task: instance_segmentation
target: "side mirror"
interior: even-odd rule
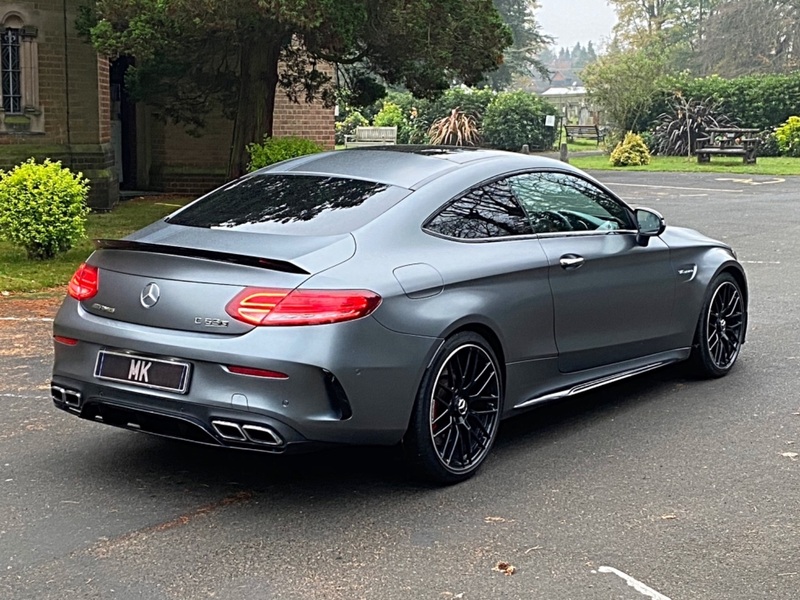
[[[635,211],[635,216],[637,228],[637,243],[642,246],[647,246],[650,238],[661,235],[664,231],[666,227],[666,222],[661,214],[651,209],[643,208],[637,208]]]

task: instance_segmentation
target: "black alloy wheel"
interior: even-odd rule
[[[709,377],[721,377],[729,372],[739,355],[746,327],[746,309],[743,295],[737,280],[726,272],[716,278],[709,287],[709,293],[704,304],[698,325],[692,357],[696,371],[701,375]]]
[[[471,332],[462,332],[447,340],[426,373],[420,388],[405,443],[412,462],[423,476],[439,483],[456,483],[468,478],[479,468],[491,449],[499,426],[502,404],[502,379],[497,360],[489,344],[480,336]]]

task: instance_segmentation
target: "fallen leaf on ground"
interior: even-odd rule
[[[488,516],[483,520],[487,523],[495,523],[495,522],[499,523],[506,522],[506,519],[502,517],[496,516]]]
[[[516,571],[516,567],[507,562],[499,561],[493,568],[494,571],[502,572],[504,575],[508,576],[513,575]]]
[[[792,459],[792,460],[796,460],[798,456],[800,456],[798,453],[794,452],[782,452],[781,456]]]

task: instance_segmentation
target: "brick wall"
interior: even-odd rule
[[[151,120],[152,144],[152,163],[149,187],[174,193],[201,194],[225,182],[232,134],[232,122],[222,117],[210,118],[200,137],[189,136],[182,127],[171,124],[164,124],[155,119]],[[301,136],[315,141],[327,149],[334,149],[334,121],[333,108],[325,108],[320,102],[293,104],[279,88],[276,100],[273,129],[275,136]]]
[[[98,58],[93,48],[79,37],[74,27],[81,0],[66,0],[66,15],[63,0],[41,0],[33,1],[13,0],[0,8],[0,16],[9,10],[21,15],[24,25],[38,28],[36,39],[39,101],[37,119],[43,120],[43,131],[0,134],[0,168],[12,166],[29,158],[60,160],[63,165],[83,172],[91,181],[90,203],[94,208],[109,209],[118,199],[118,182],[116,176],[114,155],[110,145],[110,100],[108,88],[108,61]]]

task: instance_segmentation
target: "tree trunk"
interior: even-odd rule
[[[273,128],[273,115],[278,79],[278,66],[283,39],[281,34],[267,35],[261,38],[251,40],[241,48],[239,95],[237,105],[228,170],[228,179],[234,179],[244,174],[247,170],[249,155],[246,148],[249,143],[262,141],[265,135],[271,135]]]

